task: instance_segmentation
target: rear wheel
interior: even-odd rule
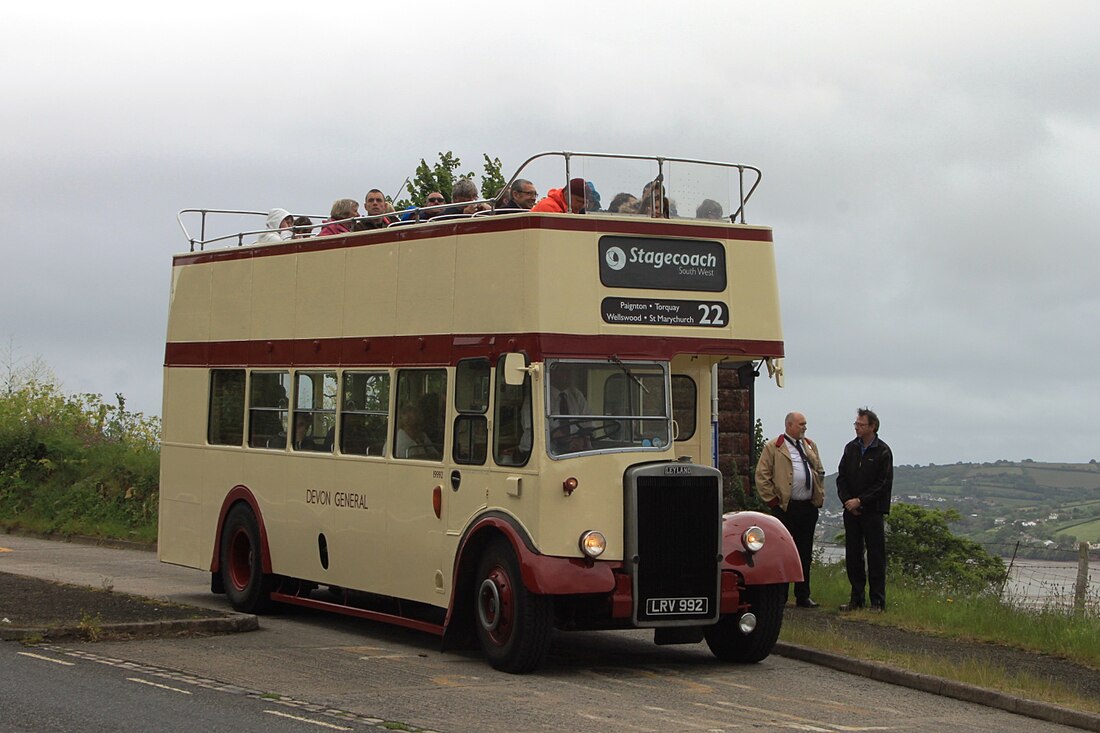
[[[722,617],[716,625],[706,628],[705,639],[714,656],[724,661],[743,663],[756,663],[768,657],[779,637],[787,591],[786,584],[747,587],[744,595],[750,606],[749,611],[756,615],[757,623],[755,629],[746,635],[739,628],[740,614],[729,614]]]
[[[474,597],[477,636],[490,665],[499,670],[514,673],[529,673],[540,664],[549,648],[553,623],[552,599],[548,596],[532,593],[523,585],[516,556],[509,543],[503,539],[495,541],[488,547],[479,564]]]
[[[264,574],[262,569],[260,536],[258,523],[250,507],[242,503],[234,506],[227,515],[222,529],[220,561],[220,571],[225,592],[235,610],[248,613],[263,613],[271,607],[270,593],[274,584],[274,576]]]

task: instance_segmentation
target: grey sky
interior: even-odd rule
[[[786,389],[761,379],[756,406],[769,434],[778,434],[786,411],[802,409],[829,465],[835,466],[858,405],[876,408],[899,463],[1010,459],[1086,461],[1100,455],[1100,429],[1082,420],[1100,404],[1094,371],[1100,315],[1096,170],[1100,168],[1100,69],[1094,41],[1100,6],[1090,2],[872,3],[559,3],[506,10],[498,3],[383,5],[349,3],[189,3],[177,10],[110,3],[37,4],[0,10],[6,41],[0,48],[0,211],[8,233],[0,284],[0,335],[50,363],[68,391],[123,392],[135,408],[158,414],[171,253],[187,248],[174,213],[191,206],[326,212],[335,197],[361,198],[374,185],[392,194],[420,160],[449,149],[480,174],[482,151],[501,158],[508,174],[533,152],[564,149],[668,155],[752,163],[765,172],[746,219],[774,227],[786,339]]]

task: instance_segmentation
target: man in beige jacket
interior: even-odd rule
[[[820,509],[824,500],[824,470],[816,444],[805,436],[807,424],[805,416],[793,411],[785,417],[785,433],[766,443],[756,469],[756,487],[761,498],[771,509],[772,514],[781,521],[791,534],[801,559],[803,580],[794,584],[795,601],[799,607],[812,608],[820,605],[811,599],[809,575],[815,529]]]

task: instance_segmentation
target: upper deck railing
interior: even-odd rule
[[[587,183],[586,212],[590,214],[696,220],[725,220],[737,224],[745,224],[745,207],[761,181],[761,170],[750,165],[671,157],[560,151],[539,153],[527,159],[494,197],[462,202],[461,206],[479,209],[471,213],[450,213],[458,204],[451,203],[370,216],[362,216],[333,221],[322,215],[306,215],[312,220],[310,226],[297,226],[286,233],[296,238],[313,237],[324,224],[344,224],[350,231],[355,225],[372,224],[387,217],[389,227],[427,224],[489,215],[526,213],[525,209],[503,208],[511,186],[516,180],[531,180],[543,196],[548,189],[561,188],[567,191],[571,180],[579,177]],[[209,245],[241,246],[255,242],[246,240],[272,231],[265,228],[249,228],[208,237],[208,220],[213,214],[222,217],[267,217],[267,212],[229,209],[189,208],[178,212],[177,219],[192,251],[205,250]],[[198,236],[194,236],[183,220],[186,215],[198,215]]]

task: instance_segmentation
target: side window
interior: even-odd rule
[[[245,393],[245,371],[241,369],[215,369],[211,371],[207,439],[210,444],[241,446],[243,438]]]
[[[393,442],[393,457],[437,461],[441,460],[445,427],[446,397],[446,370],[404,369],[397,372],[395,411],[396,423]]]
[[[253,371],[251,375],[249,397],[249,446],[259,448],[272,448],[281,449],[285,447],[289,404],[290,375],[287,371],[275,372],[261,372]]]
[[[673,415],[678,427],[679,433],[677,437],[677,441],[692,439],[697,428],[697,386],[691,378],[685,375],[671,375],[671,391]]]
[[[341,406],[340,452],[344,454],[359,455],[384,456],[389,418],[388,414],[390,383],[390,375],[385,372],[345,372]]]
[[[337,392],[337,383],[336,372],[297,372],[295,376],[296,387],[295,394],[294,427],[292,438],[292,449],[300,451],[323,452],[332,452],[335,432],[335,408]]]
[[[461,360],[456,367],[454,404],[457,415],[454,424],[452,455],[455,463],[475,465],[483,465],[486,461],[488,441],[488,434],[486,413],[488,408],[491,371],[488,358]]]
[[[504,355],[498,361],[496,380],[496,390],[494,408],[494,441],[493,454],[495,463],[502,466],[522,466],[527,464],[532,451],[532,409],[530,376],[526,376],[522,385],[507,385],[503,375]]]

